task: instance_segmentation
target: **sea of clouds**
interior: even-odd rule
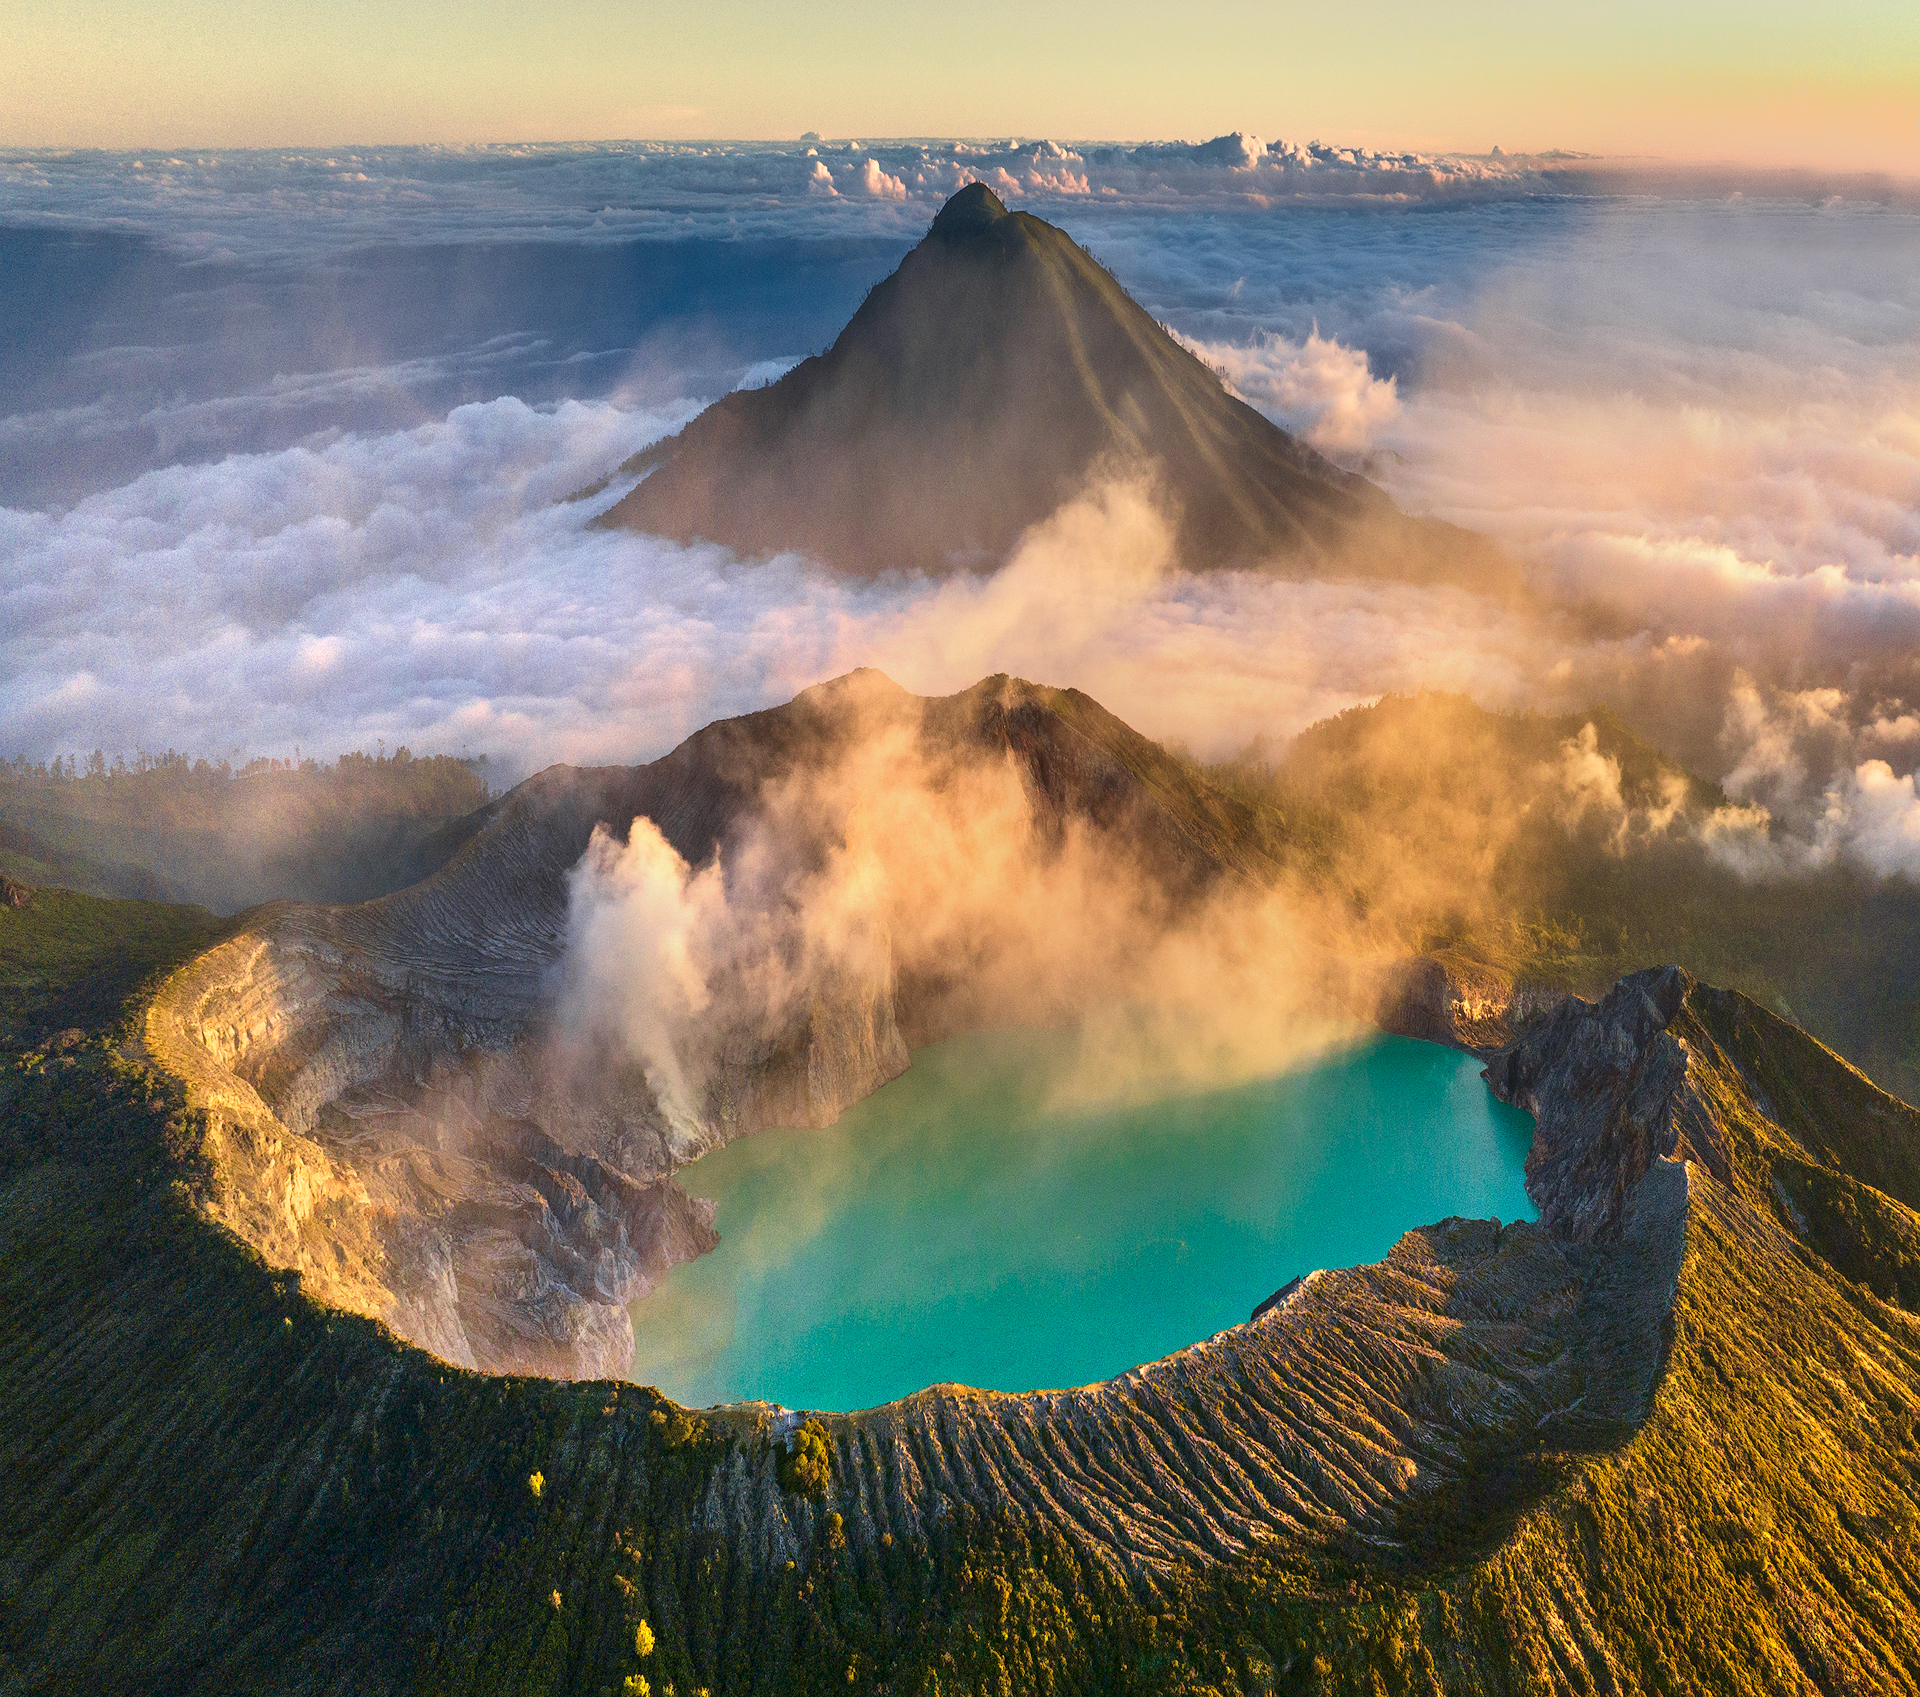
[[[805,140],[794,143],[648,143],[102,153],[37,150],[0,151],[0,222],[150,233],[204,257],[321,252],[382,241],[620,240],[659,235],[818,233],[823,203],[838,202],[837,221],[919,234],[932,207],[970,181],[985,181],[1005,198],[1056,206],[1084,199],[1122,205],[1255,206],[1308,201],[1435,202],[1520,196],[1587,183],[1601,164],[1565,154],[1543,158],[1425,155],[1274,141],[1234,132],[1202,143],[1074,144],[1042,140],[911,141]]]
[[[1225,138],[1107,149],[1034,142],[372,151],[364,154],[0,156],[0,242],[30,243],[48,296],[83,301],[37,339],[23,299],[1,300],[0,353],[16,403],[0,420],[0,750],[33,755],[173,746],[210,754],[387,745],[489,753],[519,773],[549,761],[646,759],[715,716],[759,706],[860,663],[932,692],[1000,670],[1083,688],[1148,733],[1222,755],[1392,689],[1463,689],[1490,706],[1611,704],[1728,791],[1716,852],[1756,877],[1847,859],[1882,872],[1920,867],[1920,211],[1907,187],[1780,178],[1694,180],[1580,160],[1424,159]],[[763,380],[823,341],[970,177],[1063,224],[1248,400],[1417,510],[1493,533],[1524,562],[1541,598],[1524,608],[1408,585],[1185,576],[1146,492],[1125,482],[1088,490],[988,578],[846,586],[796,558],[761,563],[587,528],[596,505],[563,501],[732,383]],[[338,333],[308,334],[321,298]]]

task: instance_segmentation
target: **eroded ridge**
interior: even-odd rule
[[[880,1409],[826,1420],[838,1443],[834,1511],[865,1537],[921,1537],[955,1508],[1030,1517],[1131,1574],[1232,1558],[1271,1544],[1346,1551],[1377,1560],[1417,1560],[1436,1515],[1470,1539],[1495,1533],[1514,1509],[1511,1487],[1552,1480],[1559,1460],[1621,1443],[1646,1419],[1661,1379],[1698,1170],[1674,1140],[1617,1186],[1618,1206],[1581,1237],[1560,1222],[1570,1213],[1553,1187],[1570,1170],[1593,1176],[1630,1146],[1600,1134],[1624,1115],[1646,1117],[1635,1087],[1670,1055],[1665,1028],[1692,986],[1681,973],[1638,975],[1597,1006],[1573,1001],[1491,1062],[1496,1076],[1559,1077],[1596,1041],[1616,1064],[1579,1075],[1585,1095],[1539,1088],[1542,1144],[1589,1160],[1535,1164],[1541,1223],[1450,1220],[1408,1233],[1380,1264],[1314,1274],[1263,1317],[1096,1387],[1015,1397],[940,1386]],[[715,1481],[709,1518],[732,1526],[767,1560],[799,1559],[810,1545],[815,1509],[777,1493],[740,1452]],[[1709,1092],[1684,1063],[1659,1107],[1670,1120],[1712,1112]],[[743,1412],[740,1417],[776,1439],[798,1416]]]

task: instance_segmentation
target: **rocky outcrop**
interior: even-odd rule
[[[1516,982],[1478,962],[1429,955],[1400,960],[1383,971],[1371,990],[1371,1004],[1363,994],[1358,1012],[1386,1032],[1486,1054],[1512,1043],[1518,1033],[1568,1000],[1567,991]]]
[[[1597,1005],[1570,997],[1490,1060],[1486,1075],[1495,1094],[1535,1115],[1537,1130],[1527,1167],[1529,1191],[1541,1205],[1543,1222],[1558,1233],[1582,1242],[1618,1233],[1632,1188],[1657,1160],[1701,1161],[1722,1184],[1731,1177],[1724,1138],[1691,1073],[1687,1041],[1669,1029],[1695,985],[1679,967],[1670,966],[1625,977]]]

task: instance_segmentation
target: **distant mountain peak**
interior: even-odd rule
[[[1103,477],[1142,475],[1157,491],[1167,512],[1179,563],[1189,568],[1250,567],[1301,575],[1369,575],[1513,587],[1516,569],[1482,537],[1401,514],[1380,489],[1291,436],[1226,389],[1219,375],[1174,338],[1065,232],[1030,213],[1012,212],[978,181],[953,194],[893,275],[877,283],[831,347],[764,388],[732,393],[621,469],[644,479],[597,521],[686,541],[715,541],[749,556],[798,551],[858,577],[903,570],[936,573],[998,564],[1028,530]]]

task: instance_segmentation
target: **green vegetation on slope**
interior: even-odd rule
[[[1276,765],[1248,760],[1205,769],[1212,785],[1268,818],[1267,835],[1311,882],[1344,891],[1355,911],[1393,932],[1408,951],[1436,954],[1470,978],[1483,973],[1592,997],[1625,973],[1670,961],[1800,1022],[1896,1093],[1920,1099],[1920,889],[1902,878],[1881,878],[1840,864],[1799,877],[1749,883],[1707,856],[1699,838],[1653,826],[1675,802],[1697,819],[1726,800],[1716,786],[1678,769],[1604,710],[1568,715],[1487,713],[1462,696],[1389,697],[1310,728]],[[1591,782],[1608,760],[1618,769],[1618,805]],[[1590,761],[1580,738],[1593,727]]]
[[[30,890],[24,907],[0,906],[0,1043],[7,1051],[32,1047],[48,1036],[73,1027],[97,1035],[116,1026],[128,997],[159,974],[211,945],[227,928],[203,908],[143,901],[114,901],[61,889]]]
[[[832,1457],[858,1430],[838,1418],[789,1451],[753,1416],[700,1419],[637,1387],[495,1379],[451,1369],[370,1323],[324,1310],[187,1207],[197,1132],[173,1085],[126,1058],[126,1009],[61,1001],[91,961],[177,959],[211,931],[204,915],[43,895],[0,918],[11,1029],[40,1031],[72,1017],[84,1037],[59,1049],[9,1047],[0,1088],[0,1686],[19,1691],[615,1693],[637,1678],[657,1692],[1059,1693],[1896,1692],[1920,1688],[1920,1321],[1870,1288],[1888,1265],[1899,1300],[1920,1189],[1917,1118],[1793,1028],[1735,997],[1697,991],[1674,1029],[1706,1072],[1712,1123],[1697,1134],[1727,1152],[1729,1184],[1698,1171],[1666,1373],[1645,1426],[1585,1452],[1540,1452],[1517,1479],[1422,1504],[1417,1557],[1277,1541],[1232,1561],[1122,1582],[1057,1525],[956,1509],[925,1542],[868,1539],[831,1497]],[[741,1492],[813,1487],[824,1455],[828,1502],[793,1497],[804,1546],[791,1566],[732,1543],[709,1508]]]

